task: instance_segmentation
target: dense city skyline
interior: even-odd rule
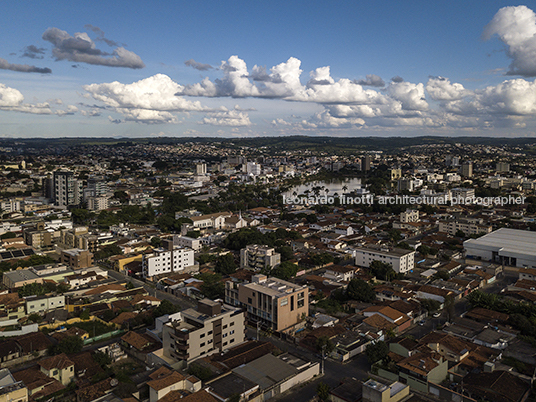
[[[318,2],[271,3],[270,7],[244,2],[225,4],[213,2],[157,5],[137,1],[106,4],[52,6],[47,1],[6,4],[0,20],[4,29],[0,60],[0,120],[2,137],[93,137],[208,136],[230,137],[287,135],[362,136],[406,136],[429,135],[526,137],[536,135],[536,88],[536,13],[527,6],[502,1],[432,4],[420,1],[409,4],[386,2],[343,2],[334,7]]]

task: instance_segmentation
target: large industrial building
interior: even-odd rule
[[[469,239],[464,242],[464,246],[466,257],[476,259],[490,261],[508,266],[536,268],[536,232],[504,228],[502,228],[476,239]]]

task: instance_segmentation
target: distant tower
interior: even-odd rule
[[[473,175],[473,165],[471,161],[466,161],[468,162],[464,162],[461,167],[461,175],[464,177],[472,177]]]
[[[196,171],[197,175],[203,175],[207,173],[207,165],[203,163],[196,165]]]
[[[75,205],[75,201],[76,193],[78,189],[77,184],[74,178],[73,172],[69,171],[55,171],[53,175],[53,187],[54,205],[60,206],[67,207],[65,206]]]
[[[362,158],[361,163],[361,170],[364,171],[369,171],[371,167],[371,159],[370,155],[366,155]]]

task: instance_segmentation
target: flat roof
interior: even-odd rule
[[[508,252],[526,255],[536,256],[536,232],[515,229],[501,228],[477,239],[469,239],[464,242],[464,247],[471,246],[475,246],[478,248],[484,247],[498,251]]]
[[[271,354],[267,354],[247,364],[237,367],[232,371],[258,385],[264,390],[298,373],[298,369],[283,361]]]

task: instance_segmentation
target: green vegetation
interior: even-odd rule
[[[175,305],[169,301],[165,299],[160,303],[158,307],[153,310],[153,316],[156,318],[168,314],[170,315],[180,311],[180,310],[179,306]]]
[[[83,340],[77,336],[70,336],[63,339],[56,345],[51,345],[48,350],[48,355],[55,355],[63,353],[68,354],[72,354],[77,353],[81,351],[83,346]]]
[[[198,378],[203,381],[205,381],[212,377],[213,375],[212,371],[208,368],[198,363],[192,363],[189,367],[187,373],[188,371],[188,374],[192,375]]]
[[[4,272],[6,271],[13,270],[19,267],[25,268],[30,267],[53,263],[56,261],[50,257],[45,255],[45,256],[35,254],[26,259],[22,259],[11,262],[5,261],[0,262],[0,271]]]
[[[316,388],[316,393],[320,400],[324,401],[328,401],[330,397],[330,386],[323,382],[319,382]]]
[[[377,279],[387,281],[391,280],[397,277],[396,273],[393,269],[391,264],[386,263],[376,260],[371,263],[369,268],[372,273]]]
[[[199,275],[196,277],[204,282],[201,286],[201,291],[207,298],[211,299],[224,298],[225,294],[225,286],[222,280],[222,276],[219,274],[204,273]]]
[[[365,353],[370,364],[373,364],[379,361],[386,359],[388,356],[389,351],[389,347],[387,343],[383,341],[379,341],[374,343],[370,344],[366,347]]]
[[[280,278],[278,279],[288,280],[296,276],[299,269],[298,265],[292,263],[288,261],[284,261],[274,268],[270,270],[269,275],[275,277]]]
[[[232,253],[228,253],[220,256],[216,260],[215,266],[214,268],[215,272],[220,274],[227,275],[236,272],[237,266],[235,262],[234,257]]]
[[[364,281],[357,278],[353,278],[349,283],[346,292],[347,297],[354,300],[365,302],[371,302],[376,299],[376,294],[374,290],[371,285]]]

